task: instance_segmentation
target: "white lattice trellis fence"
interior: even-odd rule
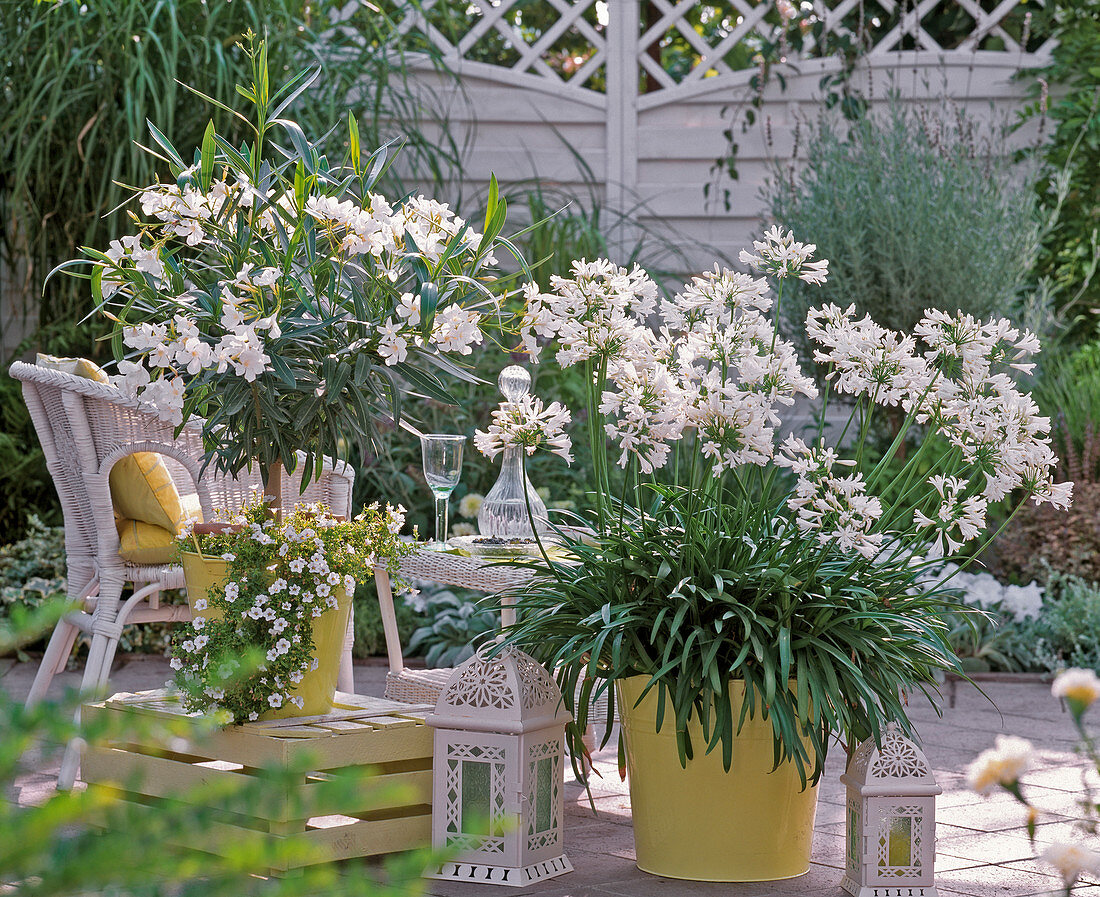
[[[855,78],[877,97],[885,96],[887,79],[907,97],[947,92],[976,111],[1018,101],[1025,87],[1010,80],[1013,73],[1045,62],[1051,47],[1031,36],[1027,4],[1013,0],[774,0],[454,0],[424,0],[418,5],[396,0],[402,30],[431,44],[463,82],[450,113],[452,122],[474,134],[466,177],[472,185],[484,182],[492,170],[505,182],[536,175],[575,184],[580,180],[566,143],[584,159],[610,205],[643,221],[661,220],[691,241],[731,250],[748,236],[757,219],[757,192],[769,159],[789,151],[793,120],[818,97],[820,77],[840,68],[832,52],[844,41],[864,50]],[[729,110],[753,90],[760,52],[778,46],[785,90],[774,77],[763,93],[756,120],[767,127],[741,138],[740,175],[729,210],[709,208],[702,189],[728,142]],[[798,50],[788,47],[783,25],[799,30]]]

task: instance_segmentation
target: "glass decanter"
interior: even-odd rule
[[[524,493],[525,488],[530,504],[530,513],[540,536],[549,530],[547,507],[523,471],[522,447],[504,448],[501,472],[497,480],[486,496],[478,513],[478,526],[480,535],[501,538],[532,538],[533,534]],[[498,379],[498,385],[507,403],[517,402],[530,391],[531,378],[527,370],[517,365],[505,367]]]

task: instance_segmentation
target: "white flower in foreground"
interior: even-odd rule
[[[529,394],[516,403],[504,402],[492,414],[492,422],[487,431],[475,431],[475,446],[491,460],[505,448],[522,447],[530,456],[541,447],[571,463],[571,441],[564,429],[571,419],[569,411],[556,401],[544,409],[542,400]]]
[[[1013,786],[1030,767],[1033,754],[1032,745],[1027,740],[1014,736],[1004,736],[998,735],[995,742],[995,747],[982,752],[969,766],[967,772],[968,787],[980,794],[987,795],[998,786]]]
[[[1056,842],[1045,849],[1041,855],[1042,859],[1056,868],[1059,872],[1066,886],[1071,887],[1080,877],[1084,872],[1100,873],[1100,853],[1086,848],[1078,844],[1060,843]]]
[[[1071,668],[1057,676],[1052,685],[1052,695],[1066,700],[1079,713],[1096,701],[1100,696],[1100,679],[1092,669]]]

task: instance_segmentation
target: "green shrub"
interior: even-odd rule
[[[455,592],[447,589],[424,589],[418,597],[417,603],[428,622],[414,633],[408,647],[410,652],[424,652],[427,667],[453,667],[468,659],[488,634],[496,632],[500,624],[500,614],[485,600],[473,600],[466,591]]]
[[[1036,253],[1039,230],[1034,196],[1014,180],[1009,164],[991,138],[982,139],[977,124],[960,111],[946,107],[907,109],[895,100],[886,111],[845,123],[824,115],[812,128],[805,158],[775,168],[763,192],[769,216],[800,238],[816,242],[820,256],[829,260],[829,280],[812,295],[800,281],[792,281],[784,294],[781,315],[791,335],[803,335],[806,309],[832,302],[844,308],[851,304],[885,327],[909,334],[926,309],[962,310],[980,317],[995,313],[1019,320],[1035,316],[1028,306],[1030,265]]]
[[[1055,576],[1048,584],[1043,607],[1038,617],[1021,625],[1023,639],[1030,645],[1031,665],[1039,670],[1056,671],[1070,667],[1089,668],[1100,671],[1100,584],[1075,577]]]
[[[1026,111],[1025,119],[1039,119],[1040,138],[1035,150],[1043,165],[1035,188],[1044,212],[1053,217],[1053,225],[1044,236],[1036,271],[1052,281],[1065,321],[1074,325],[1077,333],[1093,331],[1100,306],[1100,278],[1096,277],[1100,251],[1100,44],[1100,0],[1063,0],[1043,5],[1035,24],[1055,39],[1050,66],[1026,73],[1035,79],[1032,90],[1036,98]]]
[[[11,544],[0,546],[0,621],[7,621],[17,609],[32,611],[52,601],[65,600],[67,590],[64,533],[62,527],[47,527],[36,515],[31,514],[28,519],[27,533],[23,538]],[[26,658],[21,645],[17,653],[21,660]]]
[[[354,599],[354,630],[355,640],[353,648],[353,655],[359,658],[386,655],[385,635],[374,580],[357,584]],[[403,600],[399,597],[395,597],[394,605],[400,642],[402,646],[408,646],[414,632],[425,620]]]

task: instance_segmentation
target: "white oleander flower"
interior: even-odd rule
[[[403,325],[390,318],[379,328],[379,339],[378,352],[386,365],[395,365],[406,361],[408,354],[408,342],[404,337]]]
[[[971,790],[984,795],[988,794],[998,786],[1014,786],[1020,778],[1030,767],[1033,755],[1032,745],[1027,740],[1014,736],[997,735],[995,747],[982,752],[969,766],[967,772],[967,782]]]
[[[484,337],[479,325],[481,318],[479,312],[453,304],[437,311],[433,324],[430,340],[440,351],[471,355],[473,346],[482,344]]]
[[[543,448],[571,463],[571,441],[565,429],[571,419],[570,414],[559,402],[553,402],[544,409],[542,400],[528,394],[515,403],[503,402],[492,414],[492,422],[487,431],[476,431],[474,439],[477,449],[491,459],[505,449],[511,447],[521,447],[529,456],[539,448]]]

